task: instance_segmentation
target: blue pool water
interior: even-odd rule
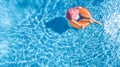
[[[120,4],[119,6],[120,1],[118,0],[73,0],[22,0],[0,0],[0,67],[120,67],[120,8],[119,10]],[[94,18],[101,21],[103,25],[101,26],[98,25],[93,23],[88,27],[84,29],[76,29],[71,26],[70,25],[65,17],[66,11],[70,8],[76,6],[83,6],[87,8],[91,13]]]

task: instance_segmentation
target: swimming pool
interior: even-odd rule
[[[120,67],[120,14],[120,8],[119,10],[120,4],[119,6],[120,1],[116,0],[112,1],[112,0],[107,1],[103,0],[74,0],[76,1],[70,0],[50,0],[46,1],[42,0],[35,0],[37,1],[31,0],[0,0],[0,67]],[[70,8],[75,6],[83,6],[87,8],[91,13],[94,18],[101,21],[103,23],[103,27],[96,24],[91,24],[88,28],[82,29],[75,29],[69,25],[67,20],[65,17],[66,11]]]

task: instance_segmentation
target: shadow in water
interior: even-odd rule
[[[66,30],[70,28],[68,24],[68,21],[63,17],[57,17],[47,22],[46,25],[47,28],[51,28],[53,31],[58,33],[61,34],[66,31]]]

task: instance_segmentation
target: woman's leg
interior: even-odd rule
[[[96,23],[100,25],[102,25],[102,23],[92,18],[90,19],[92,20]]]
[[[88,19],[92,18],[86,15],[80,14],[83,18]]]
[[[85,15],[80,15],[84,18],[80,21],[87,21],[91,23],[95,22],[96,23],[100,25],[102,25],[102,23],[98,21],[97,21],[91,17],[89,17]]]

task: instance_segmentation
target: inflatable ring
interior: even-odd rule
[[[87,27],[91,24],[90,23],[89,21],[83,21],[79,20],[81,21],[75,21],[79,24],[75,24],[73,21],[69,20],[70,24],[75,28],[80,28]],[[82,14],[87,16],[91,18],[91,15],[89,11],[85,8],[84,7],[80,7],[80,9],[78,6],[79,10],[79,14]],[[82,26],[77,25],[80,24]],[[83,17],[82,17],[83,19],[85,18]]]

